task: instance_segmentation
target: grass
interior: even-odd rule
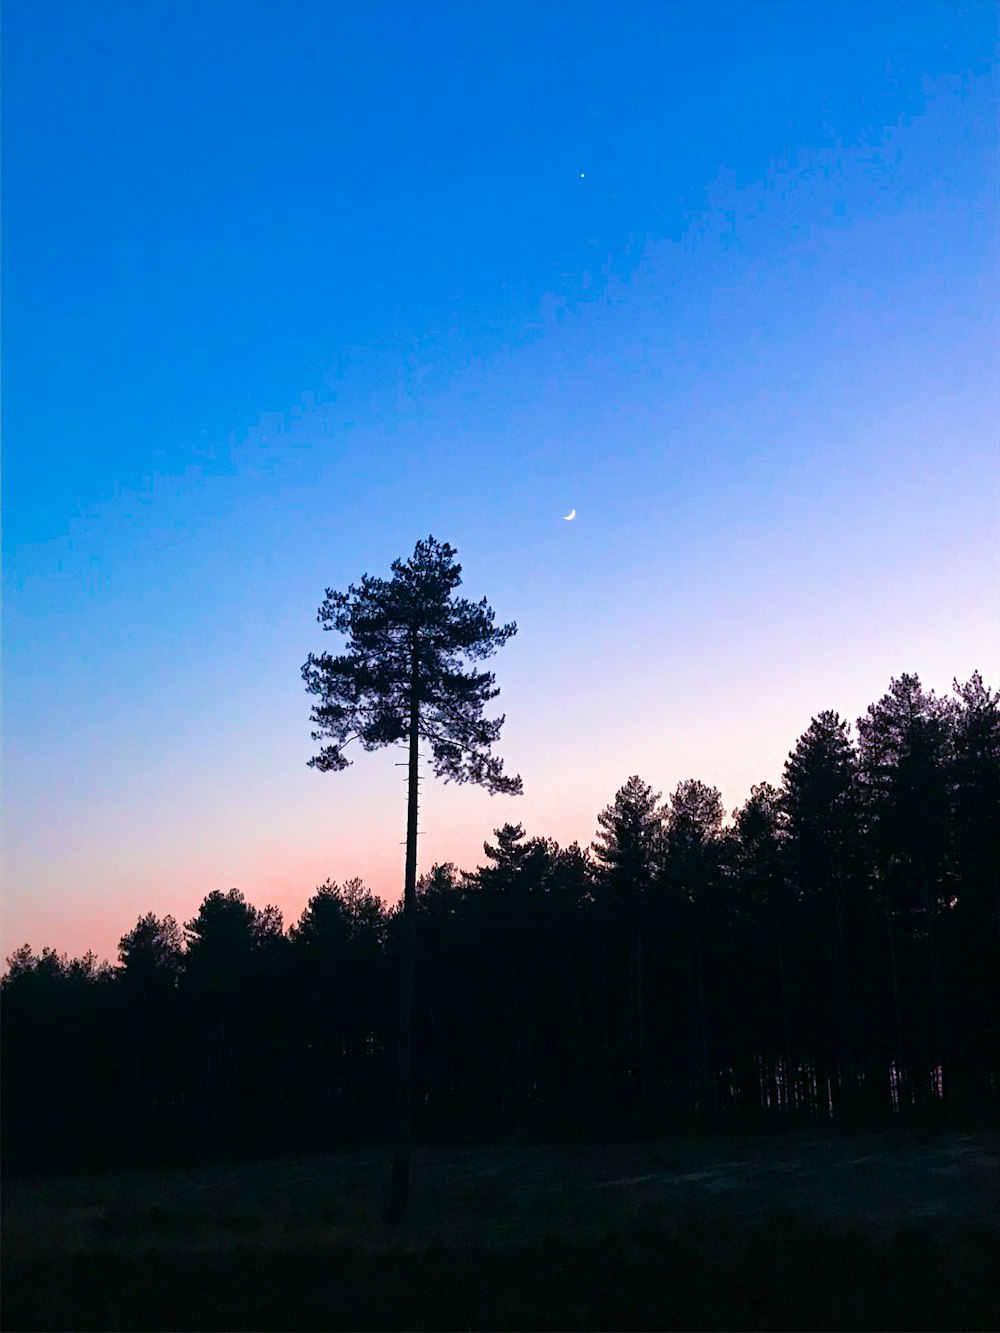
[[[980,1135],[892,1145],[880,1140],[743,1140],[549,1149],[420,1150],[414,1162],[414,1210],[406,1230],[390,1230],[379,1221],[387,1164],[380,1154],[19,1184],[5,1190],[3,1329],[285,1329],[994,1329],[1000,1326],[1000,1211],[997,1191],[998,1139]]]
[[[11,1329],[139,1330],[600,1329],[993,1329],[1000,1311],[1000,1284],[995,1231],[906,1230],[890,1242],[779,1220],[734,1233],[705,1228],[678,1233],[642,1225],[583,1245],[554,1237],[519,1246],[478,1248],[444,1247],[365,1254],[345,1247],[257,1251],[80,1255],[22,1265],[4,1279],[4,1327]]]

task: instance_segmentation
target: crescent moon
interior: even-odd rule
[[[576,516],[576,511],[574,507],[569,514],[564,516],[564,521],[569,521],[573,520]]]

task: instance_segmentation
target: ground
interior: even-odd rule
[[[929,1137],[721,1138],[610,1146],[418,1150],[414,1157],[411,1219],[404,1230],[388,1228],[380,1220],[387,1175],[386,1155],[374,1152],[263,1163],[9,1184],[4,1193],[4,1328],[457,1327],[1000,1327],[1000,1220],[1000,1135],[980,1133]]]

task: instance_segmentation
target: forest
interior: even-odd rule
[[[826,1126],[836,1129],[994,1121],[1000,1100],[1000,700],[977,673],[943,697],[903,673],[852,727],[837,712],[819,711],[793,745],[778,787],[762,782],[728,818],[718,790],[694,778],[680,782],[666,800],[639,776],[628,777],[599,816],[593,845],[564,847],[509,822],[496,830],[477,869],[435,864],[417,882],[413,1111],[415,1141],[427,1144],[601,1142],[685,1131]],[[3,1156],[8,1175],[259,1159],[389,1142],[392,1132],[402,916],[355,879],[320,885],[289,929],[274,906],[255,907],[236,889],[211,891],[184,926],[151,910],[122,936],[115,965],[23,945],[10,956],[2,982]]]

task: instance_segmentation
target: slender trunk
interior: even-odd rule
[[[403,915],[401,941],[399,1032],[397,1059],[397,1093],[395,1142],[386,1219],[391,1225],[404,1222],[408,1211],[412,1126],[413,1061],[413,1033],[416,939],[416,888],[419,739],[418,735],[419,711],[416,650],[414,646],[411,662],[407,825]]]
[[[511,957],[509,979],[509,1017],[508,1021],[509,1057],[506,1085],[510,1090],[510,1107],[506,1118],[505,1135],[512,1129],[516,1140],[521,1141],[523,1133],[523,1104],[525,1093],[522,1081],[522,1066],[518,983],[515,958]]]
[[[927,953],[938,1039],[935,1063],[942,1067],[942,1099],[944,1095],[944,1070],[951,1074],[951,1058],[948,1021],[944,1005],[936,937],[936,914],[933,909],[929,879],[925,861],[921,855],[919,867],[921,892],[925,918]]]
[[[842,872],[838,869],[835,873],[833,890],[834,894],[838,1041],[836,1078],[849,1121],[855,1116],[858,1087],[855,1056],[847,941],[845,891]]]
[[[893,922],[889,884],[883,880],[882,887],[886,924],[894,1021],[894,1028],[896,1044],[895,1065],[897,1072],[897,1109],[902,1110],[903,1093],[902,1084],[903,1072],[906,1066],[903,1042],[902,1014]]]
[[[697,1120],[700,1108],[698,1042],[698,1020],[695,952],[693,939],[688,941],[687,958],[688,1002],[688,1066],[688,1105],[693,1121]]]
[[[783,1106],[786,1116],[798,1108],[793,1103],[792,1090],[790,1086],[792,1078],[792,1046],[789,1002],[785,966],[783,937],[776,913],[774,922],[777,946],[777,955],[784,1050],[784,1091]]]
[[[636,921],[635,950],[637,1043],[638,1065],[638,1093],[640,1124],[644,1130],[648,1120],[648,1071],[646,1017],[644,1003],[643,962],[643,928],[640,914]],[[641,913],[643,904],[637,903],[637,912]]]
[[[612,1070],[610,1028],[610,998],[607,953],[606,931],[601,930],[601,957],[603,994],[602,1015],[602,1052],[604,1075],[603,1081],[605,1093],[605,1115],[604,1132],[607,1133],[617,1125],[616,1102],[614,1091],[617,1070]]]
[[[588,1048],[586,1026],[586,1006],[584,990],[583,954],[581,915],[578,909],[576,923],[576,979],[575,990],[576,1010],[575,1073],[577,1124],[578,1134],[581,1141],[586,1141],[588,1134],[588,1100],[594,1093],[588,1076],[587,1059]]]
[[[700,1099],[704,1108],[703,1115],[714,1118],[716,1111],[716,1092],[714,1080],[711,1074],[710,1065],[708,1022],[704,970],[704,951],[700,917],[696,919],[696,963],[699,1058],[699,1071]]]
[[[638,1074],[637,1006],[635,1001],[636,985],[636,966],[634,945],[626,928],[626,938],[624,942],[625,956],[625,1018],[626,1050],[624,1087],[625,1091],[625,1114],[627,1123],[634,1126],[636,1113],[635,1109],[637,1100],[635,1092]]]

